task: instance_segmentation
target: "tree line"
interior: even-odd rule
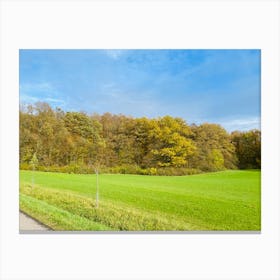
[[[68,172],[89,173],[96,167],[105,172],[169,175],[180,175],[223,170],[228,169],[252,169],[261,167],[261,131],[253,130],[245,132],[236,131],[230,134],[218,124],[205,123],[200,125],[188,124],[181,118],[167,116],[156,118],[134,118],[129,116],[106,113],[102,114],[89,114],[82,112],[65,112],[59,108],[53,109],[47,103],[39,102],[32,105],[20,106],[20,168],[25,169],[35,168],[41,170]]]

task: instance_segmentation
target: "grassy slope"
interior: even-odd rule
[[[94,206],[95,190],[95,175],[84,175],[36,172],[35,177],[36,187],[33,189],[29,187],[32,175],[31,171],[21,171],[21,193],[25,195],[25,202],[21,199],[21,207],[27,203],[28,198],[35,198],[59,209],[105,226],[112,228],[124,230],[260,230],[260,171],[229,171],[189,176],[171,177],[128,175],[100,175],[100,206],[97,210]],[[31,208],[24,211],[35,216]],[[86,230],[81,224],[75,230]]]
[[[21,210],[29,214],[33,217],[45,224],[56,230],[114,230],[111,228],[103,225],[87,219],[79,216],[80,215],[74,215],[69,212],[51,205],[45,202],[29,196],[23,195],[25,194],[20,194],[20,206]]]

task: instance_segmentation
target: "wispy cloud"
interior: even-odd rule
[[[93,104],[89,104],[89,106],[93,106],[96,111],[99,111],[100,108],[106,108],[103,112],[109,111],[116,114],[125,112],[125,114],[141,117],[142,116],[153,117],[157,115],[160,103],[155,98],[154,92],[150,90],[144,90],[140,91],[132,90],[133,91],[125,90],[114,83],[106,83],[101,87],[96,99],[95,99]]]
[[[39,83],[25,83],[20,85],[20,101],[23,103],[28,103],[45,102],[49,103],[55,106],[61,106],[65,105],[65,101],[60,98],[55,97],[59,94],[55,87],[50,83],[46,82],[43,82]]]
[[[44,101],[52,103],[64,104],[65,102],[65,101],[61,99],[49,98],[45,98]]]
[[[43,97],[36,97],[24,94],[21,94],[20,97],[20,102],[23,103],[31,103],[42,102],[46,102],[56,106],[63,106],[65,103],[65,101],[61,99],[52,98],[41,96]]]
[[[20,102],[23,103],[34,103],[39,101],[40,100],[36,97],[25,94],[20,94]]]
[[[113,83],[106,83],[102,85],[104,89],[109,89],[115,87],[115,84]]]
[[[26,92],[31,91],[49,92],[54,91],[54,88],[50,83],[46,82],[42,82],[40,83],[25,83],[20,85],[20,91]]]
[[[124,50],[116,49],[107,49],[109,50],[105,50],[106,55],[111,58],[115,60],[119,59],[119,57],[121,57],[125,51]]]
[[[247,117],[249,118],[235,119],[230,120],[226,121],[224,121],[218,122],[226,129],[231,132],[231,131],[238,130],[242,131],[254,129],[260,129],[260,125],[261,121],[259,117]]]

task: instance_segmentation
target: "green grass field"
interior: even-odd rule
[[[260,219],[261,215],[260,200],[260,171],[227,171],[188,176],[152,176],[109,174],[99,175],[99,204],[97,209],[95,204],[96,188],[96,175],[84,175],[42,172],[20,171],[20,209],[55,230],[91,230],[95,231],[104,230],[118,231],[123,230],[131,231],[176,230],[232,230],[236,231],[245,230],[261,230]],[[34,176],[34,186],[32,187],[32,176]]]

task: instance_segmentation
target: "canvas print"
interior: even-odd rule
[[[20,168],[19,189],[19,229],[21,233],[62,232],[157,232],[261,231],[261,131],[260,123],[261,79],[261,51],[256,49],[194,49],[45,49],[20,49],[19,54],[19,164]]]

